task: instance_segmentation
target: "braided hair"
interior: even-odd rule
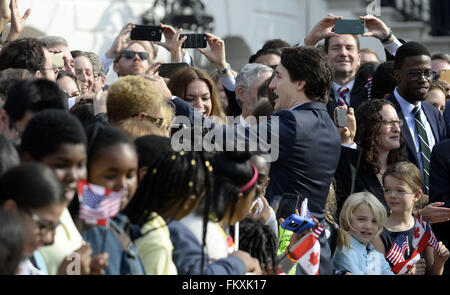
[[[155,212],[159,214],[166,212],[172,208],[179,200],[183,200],[178,207],[174,215],[165,221],[168,223],[176,217],[189,196],[194,195],[198,198],[204,196],[205,204],[203,218],[202,264],[202,271],[204,264],[204,252],[206,240],[206,231],[209,214],[210,200],[212,193],[213,182],[212,167],[209,161],[210,157],[207,153],[182,151],[179,152],[169,151],[162,154],[148,169],[134,196],[128,204],[123,213],[128,216],[131,222],[136,224],[142,227],[150,218],[151,213]]]
[[[247,217],[239,223],[239,249],[247,252],[252,256],[258,259],[259,262],[264,269],[268,274],[272,274],[276,269],[277,239],[271,228],[257,220]]]
[[[214,169],[214,195],[211,204],[211,217],[215,217],[216,221],[222,221],[228,209],[231,205],[231,215],[232,217],[238,200],[239,191],[244,185],[250,181],[254,173],[250,159],[251,159],[251,153],[246,151],[242,152],[233,151],[231,152],[219,152],[215,154],[212,164]],[[251,189],[249,189],[242,193],[247,196]]]

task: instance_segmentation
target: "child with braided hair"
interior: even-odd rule
[[[162,154],[151,167],[149,167],[135,194],[124,211],[131,221],[141,227],[141,237],[136,240],[136,245],[143,262],[146,274],[177,274],[177,269],[172,260],[173,245],[170,239],[168,225],[182,218],[194,210],[203,196],[209,197],[211,184],[211,171],[203,153],[197,152],[174,152],[170,151]]]
[[[239,246],[240,250],[246,251],[253,257],[257,258],[261,265],[263,275],[268,275],[276,274],[277,267],[276,263],[277,251],[277,239],[273,231],[269,225],[264,224],[260,221],[249,217],[247,217],[239,223]]]

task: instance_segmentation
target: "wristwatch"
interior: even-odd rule
[[[385,42],[389,41],[393,34],[392,30],[391,29],[390,27],[389,29],[389,33],[387,37],[384,39],[380,41],[383,43],[387,43]]]
[[[224,75],[228,73],[228,72],[231,68],[229,63],[226,63],[226,64],[225,68],[221,69],[217,69],[217,70],[220,75]]]

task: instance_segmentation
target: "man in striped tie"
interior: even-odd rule
[[[395,57],[394,74],[397,81],[397,86],[392,94],[387,99],[395,104],[399,118],[406,122],[401,128],[401,133],[406,143],[405,147],[408,156],[408,160],[412,162],[421,169],[424,182],[423,192],[428,195],[429,187],[429,176],[430,158],[431,152],[435,144],[446,138],[446,127],[442,116],[437,109],[430,104],[424,101],[428,91],[432,77],[431,58],[427,49],[419,43],[415,42],[407,42],[398,49]]]
[[[324,50],[328,57],[334,70],[332,89],[327,107],[329,115],[333,118],[335,108],[341,106],[346,105],[355,109],[363,102],[368,99],[368,93],[364,86],[368,82],[360,83],[355,83],[356,74],[360,66],[361,57],[360,52],[360,43],[357,35],[345,34],[337,34],[333,32],[334,22],[338,19],[342,19],[342,16],[336,16],[329,14],[325,18],[319,21],[298,46],[314,46],[324,38]],[[372,15],[367,15],[359,17],[365,21],[366,27],[366,32],[361,36],[368,37],[372,37],[378,39],[384,47],[391,55],[395,55],[396,50],[403,44],[398,40],[387,25],[383,21]]]

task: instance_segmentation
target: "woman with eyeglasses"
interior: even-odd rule
[[[339,212],[345,200],[350,194],[363,191],[368,191],[375,195],[380,202],[389,210],[384,199],[384,190],[382,184],[382,175],[389,165],[406,159],[403,153],[404,140],[401,136],[401,128],[403,121],[398,118],[397,113],[392,103],[384,99],[374,99],[365,102],[359,106],[356,112],[356,119],[354,109],[350,108],[348,115],[349,127],[339,128],[343,145],[342,147],[339,166],[335,176],[337,183],[337,207]]]
[[[382,179],[387,167],[395,163],[408,160],[403,152],[405,143],[401,133],[401,126],[405,123],[398,116],[392,103],[384,99],[372,99],[361,104],[356,111],[356,119],[352,108],[348,111],[349,127],[340,128],[342,147],[338,168],[335,175],[337,186],[337,212],[339,212],[345,200],[350,194],[363,191],[368,191],[375,195],[385,207],[389,217],[390,210],[386,203],[384,196],[384,190]],[[433,223],[447,221],[448,208],[442,207],[443,203],[434,202],[412,212],[416,216],[421,215],[425,220],[429,220]]]
[[[5,210],[15,213],[23,223],[25,231],[25,241],[23,251],[24,256],[19,266],[18,274],[32,275],[37,274],[46,274],[46,269],[38,269],[34,252],[44,245],[49,245],[53,243],[54,239],[55,230],[59,223],[60,217],[65,207],[65,199],[62,186],[51,169],[47,166],[39,163],[26,163],[8,170],[0,179],[0,207]]]

